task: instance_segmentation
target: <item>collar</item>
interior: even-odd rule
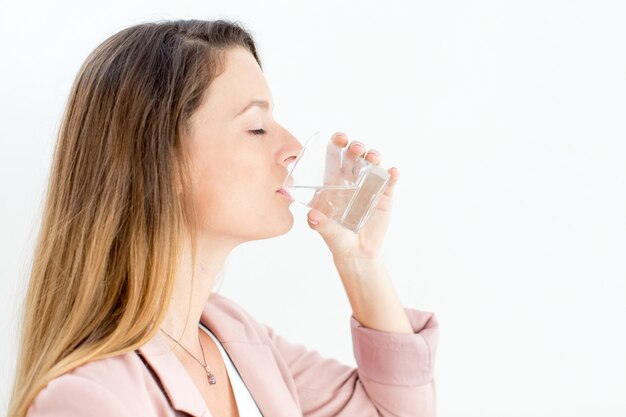
[[[193,416],[209,416],[206,405],[203,398],[187,372],[181,363],[170,348],[161,332],[158,330],[154,337],[142,346],[137,349],[141,355],[149,365],[158,379],[163,390],[172,407]]]
[[[212,332],[222,345],[238,371],[263,415],[280,417],[298,415],[300,411],[276,364],[276,360],[269,346],[262,342],[252,324],[246,321],[248,316],[237,306],[226,298],[213,292],[203,310],[200,321]],[[211,415],[201,394],[181,363],[167,343],[164,335],[158,330],[154,337],[138,349],[158,378],[173,408],[198,417],[207,417]]]

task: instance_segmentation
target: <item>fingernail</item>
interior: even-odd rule
[[[319,222],[313,221],[309,218],[307,217],[308,220],[311,224],[315,225],[319,224],[317,223]]]

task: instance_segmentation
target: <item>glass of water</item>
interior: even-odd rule
[[[295,160],[288,166],[289,174],[282,187],[298,202],[308,207],[317,209],[349,230],[358,233],[366,223],[374,209],[390,178],[390,174],[384,169],[348,152],[347,148],[334,144],[329,131],[317,131],[306,140],[301,151]]]

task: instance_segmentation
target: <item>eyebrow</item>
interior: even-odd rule
[[[249,109],[254,106],[260,107],[266,110],[268,110],[270,106],[269,102],[264,100],[252,100],[245,108],[238,113],[235,117],[237,117],[242,114]],[[272,111],[273,110],[275,106],[273,103],[272,107]]]

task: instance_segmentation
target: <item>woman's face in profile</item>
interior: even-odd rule
[[[293,226],[293,217],[289,209],[291,200],[277,192],[288,174],[287,165],[293,161],[302,147],[301,143],[272,117],[273,102],[269,87],[257,62],[249,51],[238,47],[226,52],[225,69],[210,85],[205,100],[191,119],[191,133],[186,142],[190,149],[194,201],[201,234],[221,238],[238,243],[250,240],[262,239],[286,233]],[[266,105],[249,105],[253,100],[266,101]]]

